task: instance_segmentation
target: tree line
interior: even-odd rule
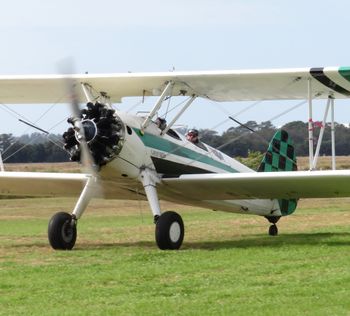
[[[270,121],[259,123],[252,121],[248,121],[242,126],[231,127],[220,135],[213,130],[205,129],[200,130],[201,140],[206,143],[214,147],[219,149],[232,157],[247,157],[249,152],[256,151],[261,152],[265,152],[272,137],[279,128],[275,127]],[[288,132],[294,143],[297,156],[308,156],[309,152],[308,129],[308,123],[300,121],[293,121],[280,127]],[[342,124],[335,123],[335,139],[336,155],[350,155],[350,128]],[[320,147],[320,155],[331,155],[331,128],[328,122],[325,128],[321,149]],[[313,124],[314,148],[316,148],[318,138],[322,125],[320,121]]]
[[[253,121],[247,121],[243,126],[239,125],[228,129],[221,134],[215,131],[207,129],[199,129],[200,140],[222,151],[232,157],[247,157],[250,152],[265,152],[272,135],[279,129],[269,121],[260,123]],[[63,148],[63,140],[61,135],[33,133],[34,134],[16,137],[11,134],[0,134],[0,148],[4,161],[9,163],[40,162],[64,162],[69,161],[69,156]],[[293,121],[281,127],[287,131],[294,142],[296,152],[297,156],[308,156],[308,123],[300,121]],[[350,128],[342,124],[335,123],[335,142],[337,155],[350,155],[350,148],[349,144],[350,136]],[[320,151],[320,155],[331,155],[331,129],[328,123],[324,133],[323,142]],[[313,125],[314,139],[315,148],[320,131],[321,123],[317,122]]]
[[[11,134],[0,134],[0,150],[2,154],[3,161],[6,163],[19,163],[42,162],[64,162],[69,161],[69,155],[63,148],[63,140],[61,135],[56,135],[52,134],[48,135],[38,133],[34,133],[30,135],[23,135],[19,137],[16,137]]]

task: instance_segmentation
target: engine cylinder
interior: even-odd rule
[[[80,111],[80,115],[81,125],[84,130],[85,141],[86,141],[95,165],[100,167],[106,164],[118,155],[122,148],[124,142],[125,130],[125,126],[121,119],[117,115],[115,110],[102,103],[97,102],[95,103],[89,102],[86,107]],[[66,121],[72,125],[63,135],[64,143],[64,147],[70,155],[70,160],[81,162],[81,136],[76,131],[74,127],[75,118],[70,118]]]

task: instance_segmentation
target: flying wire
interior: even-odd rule
[[[216,106],[219,105],[218,108],[228,116],[231,116],[235,118],[253,108],[267,100],[258,100],[254,102],[248,106],[239,111],[234,114],[232,114],[222,106],[218,103],[213,100],[210,99],[210,101],[214,102]],[[295,83],[301,80],[301,77],[296,77],[296,78],[286,84],[276,91],[276,93],[279,93],[286,90],[289,87]],[[231,119],[227,118],[210,129],[214,130],[217,128],[230,121],[230,120]]]
[[[42,113],[38,119],[36,119],[34,123],[32,122],[23,115],[12,109],[4,103],[0,103],[4,110],[11,115],[23,123],[27,125],[42,131],[43,132],[47,134],[47,139],[58,147],[63,150],[62,146],[64,143],[58,139],[56,139],[61,145],[58,144],[54,141],[55,140],[50,139],[50,134],[40,128],[35,126],[35,124],[39,121],[58,104],[64,97],[64,95],[63,95],[55,101],[51,106]],[[7,153],[13,146],[19,142],[19,138],[17,140],[9,145],[2,153],[3,155]],[[22,147],[3,160],[5,161],[11,157],[16,153],[28,146],[22,146]],[[40,135],[36,136],[38,137],[34,137],[34,139],[29,142],[28,145],[32,143],[34,140],[38,139]],[[59,124],[56,124],[55,126],[49,129],[49,131],[51,130]],[[24,131],[25,134],[29,129],[29,128]],[[22,118],[23,119],[18,119],[18,117]]]
[[[266,100],[258,100],[247,107],[239,111],[233,115],[231,116],[231,114],[226,110],[220,106],[219,108],[226,114],[228,114],[229,117],[222,122],[221,122],[213,128],[211,129],[214,129],[231,120],[230,116],[234,118],[243,113],[251,109]],[[282,116],[299,107],[307,102],[307,100],[305,100],[293,106],[289,109],[273,117],[270,121],[274,120]],[[237,137],[228,141],[229,142],[225,143],[215,149],[219,150],[243,136],[247,134],[248,133],[243,133]],[[297,77],[276,92],[280,92],[284,90],[293,84],[301,79],[300,77]],[[167,153],[165,157],[177,151],[179,147],[177,147],[171,151]],[[198,161],[199,157],[198,159],[194,159],[186,165],[190,165],[197,161]],[[186,146],[180,146],[183,147],[187,147],[187,145],[191,144],[190,142],[188,143],[184,145]],[[209,152],[205,155],[210,158],[210,156]],[[178,105],[171,110],[169,112],[176,108],[176,107],[180,105],[179,103]],[[213,100],[209,99],[210,101],[214,102]],[[186,101],[186,100],[182,102],[182,103]],[[316,97],[318,96],[317,94]]]
[[[284,115],[296,109],[304,104],[305,104],[309,101],[308,100],[304,100],[294,105],[288,109],[271,118],[269,121],[271,122]],[[216,148],[218,150],[222,149],[223,148],[228,145],[244,136],[245,136],[250,133],[248,132],[244,133],[243,133],[232,139],[231,139],[225,143]],[[197,159],[193,159],[192,161],[187,164],[188,165],[190,165],[199,160]],[[315,95],[315,99],[316,99],[321,95],[317,94]],[[228,120],[231,120],[231,118],[228,118]]]

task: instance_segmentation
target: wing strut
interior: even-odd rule
[[[112,107],[110,103],[110,99],[109,95],[105,92],[103,91],[99,91],[99,94],[96,98],[93,94],[93,88],[90,84],[83,82],[81,82],[81,87],[87,101],[88,102],[93,102],[97,100],[101,100],[99,101],[104,104],[109,108],[112,109]]]
[[[336,156],[335,149],[335,132],[334,115],[334,99],[331,99],[331,135],[332,153],[332,170],[336,170],[336,165],[335,154]]]
[[[2,157],[1,150],[0,152],[0,171],[3,172],[5,171]]]
[[[309,169],[312,170],[313,164],[313,128],[312,109],[312,89],[311,78],[309,78],[308,81],[308,93],[309,113],[308,128],[309,144]]]
[[[315,169],[316,169],[320,149],[323,138],[324,132],[326,126],[326,122],[328,115],[329,109],[333,99],[330,95],[328,98],[326,107],[323,120],[322,123],[319,135],[316,149],[314,157],[312,166],[312,170]]]
[[[324,130],[326,126],[326,121],[328,116],[329,108],[331,108],[331,135],[332,157],[332,170],[336,170],[335,135],[334,112],[334,95],[330,92],[328,96],[327,103],[322,123],[319,135],[315,153],[314,154],[313,139],[313,129],[312,106],[312,98],[313,100],[312,91],[312,78],[308,78],[308,93],[309,115],[308,126],[309,148],[309,170],[311,171],[316,169],[319,155],[320,148],[323,138]],[[320,92],[315,95],[318,96],[320,95]]]
[[[162,132],[161,135],[163,135],[167,133],[168,131],[178,119],[184,112],[192,103],[196,98],[197,97],[196,95],[192,95],[192,97],[190,98],[179,112],[172,120]]]
[[[81,87],[85,96],[85,97],[87,101],[87,102],[91,102],[93,101],[93,97],[91,92],[92,88],[89,84],[85,83],[81,83]]]
[[[175,82],[169,81],[158,99],[152,110],[145,120],[141,126],[141,132],[143,133],[145,128],[146,128],[154,116],[161,106],[163,101],[168,94],[169,96],[169,93],[173,87]]]

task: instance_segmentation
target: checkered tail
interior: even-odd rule
[[[261,163],[258,169],[258,172],[265,172],[288,171],[297,171],[297,166],[296,157],[294,148],[293,143],[287,132],[283,130],[278,130],[275,134],[272,139]],[[297,206],[297,199],[279,199],[279,203],[282,215],[284,216],[292,214],[295,210]]]

